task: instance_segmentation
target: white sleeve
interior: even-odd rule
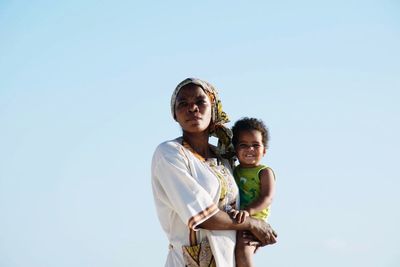
[[[199,185],[195,178],[191,175],[187,157],[179,148],[164,143],[157,148],[154,154],[152,164],[152,181],[153,191],[155,195],[163,204],[168,206],[177,213],[181,220],[191,229],[196,230],[196,226],[209,218],[218,212],[218,208],[209,193],[203,187]]]

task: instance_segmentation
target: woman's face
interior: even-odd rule
[[[208,96],[200,86],[193,84],[188,84],[181,89],[176,98],[175,107],[175,116],[177,121],[185,132],[194,133],[198,133],[207,130],[210,124],[211,120],[211,104],[210,100]]]

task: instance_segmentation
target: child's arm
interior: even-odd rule
[[[275,192],[275,177],[274,173],[271,168],[267,168],[262,170],[261,170],[259,174],[261,190],[260,189],[260,194],[259,198],[249,205],[246,209],[249,213],[251,215],[268,207],[272,202]]]

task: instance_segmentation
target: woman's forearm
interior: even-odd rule
[[[240,224],[235,222],[227,213],[222,211],[218,211],[216,214],[209,218],[197,227],[209,230],[251,230],[252,227],[251,218],[247,218],[244,222]]]
[[[243,223],[237,223],[226,213],[222,211],[218,211],[217,213],[202,223],[197,226],[200,228],[211,230],[247,230],[251,231],[254,236],[260,241],[261,245],[266,245],[276,243],[276,239],[277,235],[275,231],[271,228],[269,224],[262,220],[254,219],[248,216]]]

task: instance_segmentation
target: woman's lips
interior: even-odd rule
[[[198,121],[202,119],[199,117],[190,117],[192,118],[188,118],[187,121]]]

